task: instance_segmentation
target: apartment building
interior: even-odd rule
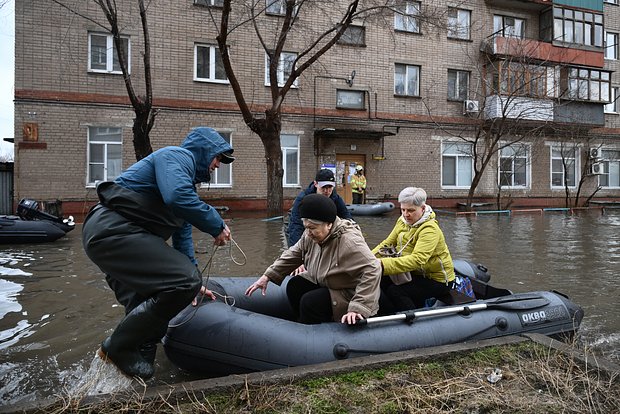
[[[283,105],[281,138],[284,196],[289,201],[312,181],[317,168],[326,167],[336,170],[340,192],[347,195],[347,173],[360,163],[366,170],[369,201],[396,197],[401,189],[410,185],[426,188],[434,206],[453,207],[466,199],[473,182],[476,200],[500,200],[507,206],[563,206],[567,195],[598,200],[620,200],[620,117],[616,99],[620,96],[619,62],[620,10],[617,0],[503,0],[427,1],[395,1],[393,9],[355,20],[340,40],[296,80]],[[80,214],[96,201],[95,182],[112,179],[135,161],[132,132],[133,114],[113,43],[100,10],[90,2],[69,2],[65,8],[52,1],[22,0],[16,3],[15,141],[15,201],[25,197],[41,200],[62,199],[65,212]],[[222,64],[216,40],[222,0],[152,1],[147,11],[156,120],[150,135],[153,149],[179,144],[194,126],[212,126],[233,144],[238,161],[217,171],[211,183],[200,188],[202,198],[236,209],[264,209],[267,195],[265,151],[259,137],[245,125]],[[255,1],[256,24],[239,24],[229,35],[229,50],[241,86],[254,114],[260,114],[271,102],[265,49],[284,20],[285,5],[283,0]],[[297,10],[297,21],[278,65],[278,82],[284,82],[299,55],[323,29],[337,26],[349,1],[306,2]],[[137,94],[144,90],[144,36],[135,2],[118,2],[124,49]],[[254,25],[269,35],[258,40]],[[245,2],[233,1],[233,8]]]

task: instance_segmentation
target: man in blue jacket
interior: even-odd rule
[[[213,236],[215,245],[224,245],[230,238],[230,231],[219,214],[214,208],[200,200],[195,187],[199,182],[209,182],[213,171],[223,163],[232,163],[234,159],[232,147],[212,128],[200,127],[191,131],[181,145],[162,148],[131,166],[113,182],[102,182],[96,187],[100,202],[88,213],[83,226],[83,246],[88,256],[105,274],[107,283],[115,293],[117,299],[125,308],[125,315],[111,335],[103,341],[99,353],[102,358],[111,360],[125,374],[146,379],[153,375],[156,345],[165,334],[170,320],[201,293],[215,299],[214,294],[202,286],[202,277],[196,265],[192,235],[192,226]],[[172,246],[165,242],[172,237]]]
[[[334,175],[332,171],[328,169],[322,169],[317,172],[314,180],[305,190],[301,191],[294,201],[290,214],[287,232],[287,241],[289,247],[297,243],[304,231],[304,227],[299,212],[299,206],[303,198],[309,194],[318,193],[328,197],[335,203],[337,210],[337,216],[343,219],[352,219],[350,211],[348,210],[344,201],[334,190],[336,185]]]

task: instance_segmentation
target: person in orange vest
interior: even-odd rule
[[[363,173],[363,168],[360,164],[355,167],[356,171],[355,174],[351,177],[352,201],[353,204],[364,204],[364,195],[366,188],[366,178]]]

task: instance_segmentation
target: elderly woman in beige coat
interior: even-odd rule
[[[295,271],[300,265],[304,264],[306,271],[292,277],[287,286],[287,295],[293,309],[301,323],[310,324],[333,321],[338,321],[348,324],[354,324],[359,320],[374,315],[378,310],[379,287],[382,273],[380,263],[375,257],[366,243],[358,225],[350,220],[344,220],[337,217],[335,204],[328,198],[319,194],[311,194],[304,198],[299,208],[305,230],[300,240],[286,251],[267,269],[263,275],[245,291],[248,296],[259,288],[264,296],[269,281],[280,285],[285,277]]]

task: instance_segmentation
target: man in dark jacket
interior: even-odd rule
[[[305,190],[301,191],[294,201],[290,214],[287,235],[288,247],[293,246],[302,236],[304,228],[299,212],[299,206],[303,198],[309,194],[318,193],[328,197],[335,203],[337,210],[337,216],[343,219],[352,219],[350,211],[348,210],[344,201],[335,191],[335,178],[333,172],[328,169],[322,169],[317,172],[315,179]]]
[[[192,226],[215,237],[214,244],[223,246],[230,237],[230,231],[216,210],[199,199],[195,184],[210,181],[210,174],[223,163],[234,162],[232,147],[214,129],[201,127],[191,131],[179,147],[165,147],[153,153],[131,166],[114,181],[98,184],[97,191],[100,202],[90,211],[83,224],[83,246],[89,258],[105,273],[107,283],[115,293],[117,299],[125,308],[125,315],[112,334],[102,342],[99,354],[102,358],[111,360],[125,374],[146,379],[153,375],[156,345],[166,332],[170,319],[191,302],[199,292],[215,298],[212,292],[202,286],[202,277],[196,265],[192,235]],[[172,237],[172,247],[165,241]]]

